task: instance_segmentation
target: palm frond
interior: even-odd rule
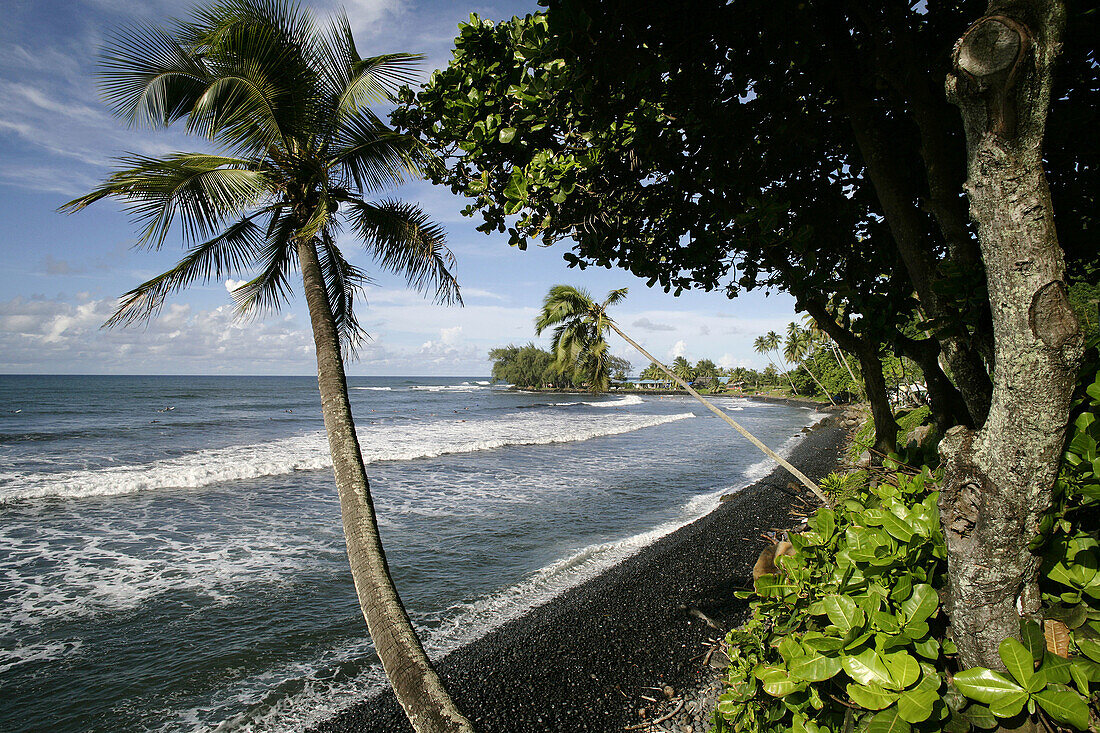
[[[343,256],[328,230],[322,232],[317,242],[318,255],[327,295],[341,342],[342,351],[346,358],[355,358],[357,350],[367,335],[356,318],[354,310],[354,302],[365,286],[372,282],[367,274],[347,261]]]
[[[170,270],[138,286],[123,296],[116,311],[104,325],[108,328],[147,320],[158,313],[168,295],[184,288],[196,281],[206,282],[213,278],[219,279],[239,273],[250,264],[255,247],[263,240],[263,231],[252,219],[265,212],[259,212],[236,223],[214,238],[192,248],[180,262]]]
[[[316,69],[319,58],[318,35],[311,14],[300,6],[280,0],[224,0],[194,11],[189,21],[180,23],[178,32],[182,43],[201,56],[210,72],[210,82],[188,118],[188,129],[242,153],[261,154],[277,144],[287,151],[312,145],[317,121],[326,115],[317,109],[324,96],[323,85]]]
[[[596,306],[589,293],[581,289],[566,285],[555,285],[549,290],[535,324],[537,335],[549,327],[573,317],[582,317],[596,311]]]
[[[438,304],[462,304],[458,283],[450,271],[454,264],[454,257],[445,245],[444,230],[429,219],[425,212],[415,205],[394,201],[383,201],[377,204],[357,199],[347,203],[348,220],[378,263],[389,271],[403,276],[411,287],[422,293],[432,291]]]
[[[628,292],[628,288],[622,288],[610,291],[600,307],[603,311],[623,301],[626,297]]]
[[[268,192],[270,180],[264,171],[255,169],[250,161],[216,155],[176,153],[162,159],[134,156],[122,159],[122,164],[133,166],[115,172],[96,190],[61,206],[62,211],[73,213],[95,202],[108,197],[120,199],[135,221],[146,225],[139,237],[139,244],[159,248],[163,243],[175,219],[179,218],[186,240],[191,242],[210,237],[229,219],[238,217],[259,203]]]
[[[255,260],[264,266],[259,274],[233,291],[232,295],[239,313],[255,317],[278,310],[289,301],[292,290],[289,280],[289,272],[297,261],[295,245],[296,228],[293,215],[289,212],[278,212],[273,217],[268,229],[266,240]]]
[[[423,54],[391,53],[358,60],[352,62],[349,82],[340,97],[340,110],[342,114],[349,115],[368,105],[394,101],[394,94],[401,86],[416,83],[419,64],[424,58]]]
[[[364,194],[421,177],[434,160],[430,152],[418,141],[410,136],[396,133],[371,114],[348,117],[340,123],[335,131],[329,156],[333,166],[342,169],[349,180]]]
[[[151,26],[136,26],[110,36],[101,58],[99,76],[101,92],[113,113],[134,126],[166,126],[190,112],[207,87],[210,75],[201,57],[191,53],[173,36],[159,28]]]

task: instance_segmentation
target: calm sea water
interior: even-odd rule
[[[0,731],[296,731],[377,690],[382,679],[350,581],[314,378],[0,376]],[[441,655],[599,572],[714,507],[721,494],[746,485],[771,469],[758,452],[698,405],[684,398],[515,393],[492,387],[485,378],[351,378],[351,396],[387,551],[397,585],[432,656]],[[819,417],[807,410],[727,398],[717,400],[769,445],[791,449],[801,428]]]

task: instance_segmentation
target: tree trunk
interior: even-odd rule
[[[833,319],[821,301],[811,298],[798,300],[798,305],[806,310],[818,324],[843,350],[856,356],[859,361],[863,378],[862,384],[871,408],[876,435],[874,449],[884,455],[896,450],[897,426],[889,401],[877,344],[858,336],[842,326]]]
[[[881,362],[876,344],[865,343],[861,338],[856,354],[860,364],[867,396],[871,409],[875,430],[875,441],[874,448],[877,453],[884,455],[896,451],[898,427],[890,404]]]
[[[896,157],[893,142],[884,136],[867,96],[854,82],[851,70],[842,64],[838,76],[841,94],[853,133],[866,167],[867,176],[875,191],[901,259],[923,308],[931,318],[955,318],[955,305],[945,300],[934,287],[939,277],[921,212],[913,205],[915,196],[909,183],[910,172]],[[940,338],[945,358],[964,398],[973,424],[980,424],[988,413],[991,390],[991,385],[983,360],[965,335],[951,335]],[[839,48],[850,48],[850,39],[844,37]]]
[[[422,648],[392,581],[380,538],[368,481],[352,417],[339,340],[316,251],[310,241],[301,241],[297,247],[316,350],[322,410],[332,456],[350,565],[361,609],[382,665],[411,724],[418,733],[473,733],[473,728],[452,701]]]
[[[948,578],[952,609],[952,631],[962,667],[982,666],[1003,669],[997,650],[1001,640],[1019,635],[1019,615],[1032,616],[1039,611],[1038,558],[1028,550],[1040,514],[1050,503],[1063,443],[1082,338],[1065,292],[1063,254],[1057,240],[1048,187],[1042,166],[1041,147],[1050,94],[1052,64],[1059,51],[1064,9],[1061,2],[1042,0],[1004,2],[992,1],[985,16],[970,27],[954,47],[954,71],[947,79],[948,95],[961,109],[967,141],[968,177],[966,185],[971,217],[977,222],[990,299],[996,351],[992,398],[987,420],[976,432],[960,426],[949,431],[940,447],[946,469],[940,503],[948,550]]]
[[[929,405],[934,421],[942,434],[955,425],[972,426],[970,415],[960,392],[947,377],[939,363],[940,345],[935,339],[911,339],[899,333],[895,340],[900,351],[919,365],[925,377],[925,384],[928,391]]]

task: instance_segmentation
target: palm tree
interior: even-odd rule
[[[569,369],[575,375],[574,382],[587,381],[589,390],[595,393],[607,391],[610,382],[609,347],[606,337],[611,325],[604,314],[605,309],[625,298],[627,292],[625,288],[611,291],[603,303],[592,310],[577,307],[578,300],[594,304],[591,295],[585,291],[565,286],[554,286],[544,300],[543,308],[536,320],[536,332],[539,336],[547,328],[554,326],[553,342],[557,363],[562,370]]]
[[[563,338],[565,354],[573,350],[582,351],[585,347],[577,342],[598,333],[602,339],[609,329],[616,333],[708,409],[736,430],[769,457],[791,473],[816,495],[827,506],[833,506],[815,483],[792,465],[769,448],[739,424],[693,389],[688,383],[624,333],[606,313],[606,308],[623,300],[627,293],[627,288],[611,291],[603,303],[599,304],[584,290],[564,285],[554,285],[544,300],[543,308],[536,320],[536,331],[540,333],[550,326],[555,326],[556,349],[562,354]]]
[[[756,352],[765,356],[768,360],[774,372],[778,373],[778,368],[770,355],[771,348],[767,336],[759,336],[754,340],[753,347]]]
[[[284,0],[222,0],[165,29],[141,26],[116,37],[106,50],[101,72],[103,92],[114,113],[132,126],[165,127],[184,118],[187,130],[213,143],[218,153],[175,153],[159,158],[131,155],[100,187],[62,207],[72,213],[106,197],[120,199],[143,227],[138,245],[158,250],[178,220],[187,251],[177,266],[127,292],[107,326],[146,321],[158,313],[166,297],[195,282],[250,274],[250,280],[233,292],[241,312],[255,314],[281,307],[289,299],[294,269],[300,270],[315,343],[322,410],[331,452],[349,558],[359,602],[379,658],[412,725],[418,731],[473,731],[448,695],[421,646],[390,577],[350,407],[343,362],[364,336],[353,310],[355,295],[370,278],[347,260],[337,245],[338,233],[349,229],[383,269],[405,276],[412,288],[433,292],[440,303],[461,302],[442,231],[418,207],[392,200],[370,201],[366,197],[416,175],[431,160],[414,141],[387,128],[369,106],[393,100],[392,90],[409,80],[417,56],[398,54],[360,58],[346,17],[341,15],[322,31],[306,11]]]
[[[799,365],[805,370],[832,405],[836,404],[832,397],[807,364],[805,360],[811,351],[812,341],[808,330],[800,328],[797,324],[792,322],[788,326],[784,352],[784,358],[790,363]]]
[[[791,388],[792,396],[798,393],[789,372],[789,370],[779,370],[778,361],[780,357],[779,350],[782,343],[782,339],[778,333],[774,331],[769,331],[764,338],[769,352],[775,352],[777,359],[772,363],[776,366],[776,370],[779,371],[787,378]]]
[[[694,367],[695,376],[706,386],[712,386],[718,375],[719,370],[716,364],[711,360],[703,358],[699,360]]]
[[[695,377],[695,373],[691,366],[690,362],[683,356],[676,356],[672,363],[672,371],[681,379],[690,383]]]

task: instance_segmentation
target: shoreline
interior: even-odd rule
[[[760,532],[794,527],[801,519],[793,510],[809,492],[790,489],[794,477],[778,467],[766,477],[725,497],[717,509],[660,539],[597,576],[443,657],[435,665],[455,700],[480,733],[492,731],[618,731],[641,720],[638,709],[654,707],[642,695],[654,697],[653,687],[671,686],[677,693],[697,687],[707,680],[702,659],[711,640],[722,635],[688,612],[695,608],[727,629],[742,621],[748,604],[732,595],[749,583],[751,566],[765,543]],[[322,733],[412,730],[390,691],[352,706],[311,729]],[[790,461],[817,480],[837,467],[847,432],[835,413],[813,425],[791,453]]]
[[[735,398],[771,404],[781,404],[791,406],[816,408],[825,411],[832,409],[848,407],[848,403],[832,405],[827,401],[798,397],[784,397],[746,393],[727,392],[718,394],[706,393],[701,393],[704,398]],[[664,390],[660,389],[616,389],[594,395],[596,396],[636,395],[643,396],[679,396],[692,399],[691,395],[681,389]],[[508,391],[541,394],[573,394],[593,397],[593,393],[574,389],[544,388],[534,389],[510,387]]]

